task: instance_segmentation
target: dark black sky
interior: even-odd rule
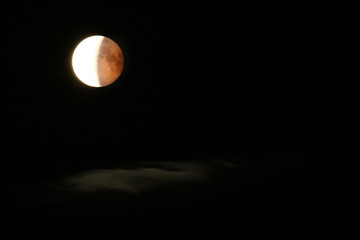
[[[81,222],[99,224],[98,218],[104,218],[104,226],[111,222],[152,229],[166,227],[204,230],[206,236],[216,227],[218,233],[230,232],[243,235],[249,225],[259,233],[266,228],[289,239],[300,239],[310,226],[320,214],[316,210],[322,196],[317,187],[327,189],[332,181],[330,173],[322,171],[332,164],[330,159],[335,158],[339,161],[356,158],[359,131],[358,94],[346,60],[341,57],[344,50],[339,46],[340,38],[336,31],[342,27],[334,15],[328,13],[326,5],[315,5],[259,3],[234,5],[221,2],[202,4],[184,2],[161,4],[152,3],[143,4],[126,1],[103,1],[96,3],[51,2],[42,3],[5,1],[1,17],[3,47],[1,52],[4,77],[1,96],[2,119],[3,161],[5,221],[18,224],[18,221],[44,223],[48,221]],[[147,169],[146,165],[161,161],[176,164],[190,161],[190,166],[201,166],[211,172],[212,184],[199,185],[174,184],[173,175],[154,180],[148,173],[130,173],[129,182],[142,189],[142,181],[155,181],[154,186],[170,185],[171,190],[162,188],[134,196],[114,191],[100,191],[90,195],[58,189],[56,184],[71,176],[98,169]],[[79,42],[90,35],[104,35],[116,41],[123,50],[125,61],[124,72],[115,83],[103,88],[87,87],[77,80],[71,69],[71,54]],[[223,167],[209,167],[208,161],[220,161]],[[174,167],[178,171],[188,171],[191,167]],[[155,165],[157,169],[168,169],[161,164]]]

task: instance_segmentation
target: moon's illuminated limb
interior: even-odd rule
[[[107,37],[96,35],[87,38],[80,42],[73,53],[72,64],[75,74],[84,84],[94,87],[101,87],[109,85],[119,77],[123,69],[123,55],[119,46],[113,41]]]
[[[72,63],[73,69],[76,75],[81,81],[90,86],[97,87],[101,87],[98,80],[97,67],[97,58],[103,37],[101,36],[93,36],[87,38],[78,44],[73,54]]]

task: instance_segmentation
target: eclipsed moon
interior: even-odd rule
[[[87,38],[80,42],[75,49],[72,58],[72,65],[74,72],[78,79],[88,86],[97,87],[103,87],[112,83],[118,79],[123,70],[124,62],[123,54],[121,48],[111,39],[100,35],[96,35]]]

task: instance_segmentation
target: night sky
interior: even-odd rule
[[[1,116],[2,194],[1,220],[10,227],[30,226],[33,230],[40,226],[53,229],[89,228],[168,239],[180,236],[217,237],[271,236],[287,239],[307,239],[323,220],[332,215],[326,210],[328,195],[337,185],[341,164],[358,158],[359,130],[358,91],[349,71],[352,66],[341,56],[345,50],[337,46],[340,37],[334,30],[342,28],[335,16],[328,13],[325,5],[315,5],[259,3],[233,5],[223,1],[203,4],[184,1],[165,3],[136,3],[132,1],[68,2],[5,1],[1,6],[2,59]],[[102,89],[85,86],[74,75],[71,64],[72,53],[79,42],[90,35],[104,35],[118,43],[124,54],[124,71],[116,82]]]

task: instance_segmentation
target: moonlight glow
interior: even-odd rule
[[[96,35],[98,36],[92,36],[85,39],[79,43],[74,52],[72,58],[72,64],[75,75],[84,83],[89,86],[96,87],[101,87],[109,85],[119,77],[123,69],[123,64],[124,64],[122,51],[116,43],[107,37]]]

